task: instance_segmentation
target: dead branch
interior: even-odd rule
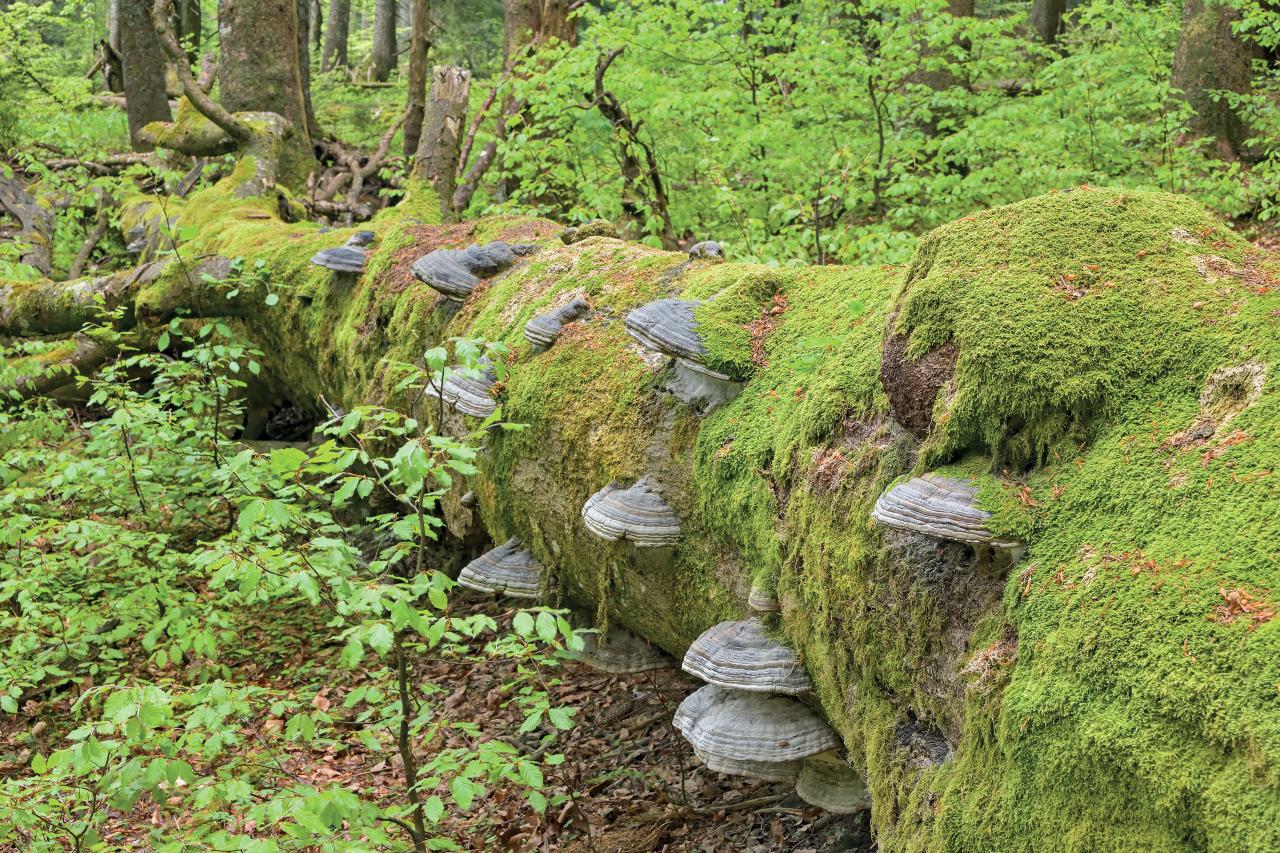
[[[75,257],[68,271],[68,277],[74,279],[81,276],[91,254],[94,249],[105,234],[110,224],[110,211],[115,202],[108,196],[104,195],[100,200],[93,224]]]
[[[225,109],[211,97],[192,76],[187,56],[179,44],[170,25],[172,0],[155,0],[152,10],[152,22],[162,47],[170,59],[186,97],[199,112],[224,131],[236,142],[243,144],[253,141],[254,133],[250,127]]]
[[[51,252],[55,223],[53,211],[39,203],[35,196],[28,192],[16,178],[7,178],[0,174],[0,204],[20,225],[19,240],[27,247],[21,257],[21,262],[33,267],[47,277],[51,272],[52,257]]]

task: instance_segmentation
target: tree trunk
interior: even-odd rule
[[[1031,23],[1042,42],[1053,45],[1063,30],[1063,18],[1066,8],[1066,0],[1033,0],[1030,16]]]
[[[1245,141],[1251,134],[1247,125],[1225,100],[1213,98],[1213,92],[1222,90],[1243,94],[1250,92],[1254,60],[1263,57],[1262,49],[1236,35],[1231,25],[1240,19],[1240,13],[1225,3],[1207,3],[1202,0],[1185,0],[1180,34],[1173,61],[1171,84],[1195,110],[1188,125],[1194,134],[1215,138],[1222,155],[1228,158],[1250,157]]]
[[[555,39],[573,45],[576,41],[576,25],[570,14],[570,0],[504,0],[504,23],[503,62],[504,74],[512,78],[523,76],[520,70],[521,63],[537,51],[539,47]],[[499,135],[505,137],[508,118],[521,112],[522,106],[512,98],[508,98],[503,108],[503,114],[498,124]],[[504,198],[510,196],[515,189],[515,179],[507,175],[500,190]]]
[[[107,90],[111,92],[124,92],[123,73],[121,59],[121,19],[120,0],[108,0],[107,23],[108,34],[103,46],[106,84]]]
[[[311,140],[319,139],[322,134],[315,116],[311,94],[311,50],[309,37],[312,25],[313,0],[296,0],[298,19],[298,55],[301,87],[308,134]]]
[[[330,71],[337,67],[349,67],[348,54],[348,39],[350,20],[350,0],[329,0],[328,22],[322,55],[321,71]]]
[[[397,0],[376,0],[372,52],[372,75],[374,80],[382,82],[387,81],[397,64],[396,25],[397,27]]]
[[[202,37],[202,17],[200,0],[181,0],[179,7],[179,36],[187,52],[189,59],[193,62],[198,60]]]
[[[300,43],[296,0],[220,0],[219,25],[222,52],[218,72],[220,100],[229,112],[254,111],[274,112],[284,117],[293,128],[281,152],[280,177],[288,186],[299,187],[315,163],[310,140],[299,50]]]
[[[536,50],[540,46],[554,39],[573,44],[576,40],[576,27],[570,16],[570,2],[566,0],[504,0],[504,70],[511,71],[521,58]]]
[[[151,22],[149,0],[118,0],[119,4],[122,58],[127,117],[132,145],[134,151],[150,151],[153,147],[139,138],[138,133],[146,124],[156,121],[172,121],[166,83],[166,59]]]
[[[430,27],[430,0],[412,0],[412,28],[407,86],[407,115],[403,132],[404,155],[409,158],[416,153],[419,141],[425,109],[429,51],[431,46]]]
[[[310,0],[309,35],[312,49],[317,55],[321,52],[324,33],[324,12],[321,0]]]
[[[429,182],[438,197],[442,220],[451,222],[456,218],[453,203],[462,130],[467,110],[471,76],[468,70],[454,66],[436,66],[432,73],[432,82],[419,143],[414,158],[411,176],[413,180]]]

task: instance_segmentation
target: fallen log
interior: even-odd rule
[[[1268,379],[1280,365],[1280,295],[1270,283],[1276,259],[1256,251],[1193,202],[1166,194],[1082,188],[972,215],[925,236],[909,268],[775,268],[687,257],[601,236],[562,246],[551,223],[507,218],[435,227],[440,208],[419,183],[404,204],[375,216],[372,257],[354,283],[307,263],[310,255],[351,235],[278,220],[276,199],[241,195],[232,180],[193,194],[177,217],[200,231],[180,254],[262,259],[276,302],[225,300],[225,287],[166,269],[142,284],[101,285],[140,322],[158,322],[184,309],[235,315],[269,357],[264,368],[300,407],[386,402],[395,363],[416,361],[426,347],[464,333],[505,342],[514,350],[509,379],[493,392],[505,418],[528,428],[490,434],[480,469],[446,500],[446,522],[461,536],[481,528],[494,543],[517,537],[552,573],[561,599],[603,604],[608,617],[678,656],[709,625],[747,615],[751,586],[774,593],[781,614],[764,618],[800,652],[822,709],[867,780],[879,849],[1185,849],[1222,831],[1256,849],[1280,848],[1280,636],[1270,591],[1280,587],[1280,499],[1271,470],[1280,454],[1280,394]],[[647,476],[680,526],[674,546],[603,540],[582,522],[584,504],[612,482],[626,487]],[[452,303],[409,275],[418,254],[496,239],[539,243],[541,251]],[[84,317],[78,283],[0,290],[0,334],[67,334]],[[626,315],[647,302],[694,299],[683,365],[652,349],[656,332],[633,338]],[[690,364],[742,387],[712,409],[680,402]],[[580,298],[589,305],[537,354],[523,335],[527,321]]]

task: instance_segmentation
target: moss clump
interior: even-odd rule
[[[747,379],[756,368],[757,348],[771,329],[769,310],[773,307],[772,299],[782,291],[787,278],[768,268],[744,268],[739,265],[722,265],[689,277],[687,294],[707,293],[706,300],[693,310],[698,332],[707,351],[706,362],[709,367],[735,380]],[[723,282],[723,288],[711,289]]]

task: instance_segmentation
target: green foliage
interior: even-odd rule
[[[940,0],[857,2],[710,4],[687,0],[644,0],[619,10],[580,9],[579,25],[590,37],[539,55],[531,77],[513,90],[528,107],[503,148],[504,164],[517,185],[509,205],[580,222],[601,214],[617,219],[623,192],[615,131],[589,101],[597,56],[612,47],[627,47],[604,80],[656,149],[678,234],[726,241],[736,258],[900,262],[910,257],[914,235],[978,209],[1081,183],[1157,188],[1186,192],[1231,215],[1246,215],[1269,203],[1271,181],[1242,182],[1239,165],[1222,163],[1184,132],[1189,107],[1170,90],[1169,78],[1181,4],[1170,0],[1149,5],[1097,0],[1073,8],[1065,38],[1052,50],[1028,39],[1022,14],[954,19]],[[661,230],[649,196],[638,236],[652,239]],[[1271,114],[1260,94],[1258,109]]]
[[[0,636],[6,649],[0,667],[0,710],[13,715],[34,697],[87,678],[103,686],[84,691],[73,707],[80,722],[60,749],[32,754],[28,770],[0,784],[0,840],[30,849],[101,849],[106,808],[126,812],[143,800],[184,811],[182,835],[156,835],[156,849],[318,850],[454,849],[435,828],[450,811],[467,811],[495,783],[517,783],[537,812],[560,802],[544,793],[543,769],[563,759],[551,750],[540,760],[448,711],[442,686],[412,678],[412,662],[423,656],[465,658],[469,642],[488,637],[486,655],[517,661],[519,676],[505,689],[526,720],[522,732],[541,732],[544,748],[573,723],[573,711],[548,700],[557,653],[579,642],[560,612],[541,609],[519,612],[508,629],[486,616],[450,613],[451,580],[426,563],[440,497],[458,476],[474,474],[479,433],[451,439],[391,409],[370,407],[333,417],[325,440],[310,448],[287,446],[260,453],[228,438],[242,414],[243,375],[258,372],[261,354],[235,342],[221,322],[195,326],[176,319],[161,336],[166,354],[134,351],[87,382],[90,417],[77,417],[47,404],[28,404],[4,413],[0,483]],[[318,687],[236,682],[231,659],[258,653],[244,644],[247,625],[284,626],[299,607],[324,611],[341,667],[361,671],[359,686],[346,694],[341,712],[313,701]],[[301,782],[284,770],[284,753],[292,743],[340,747],[353,723],[365,750],[398,752],[415,782],[390,799]],[[481,354],[500,352],[481,340],[459,340],[452,349],[463,370],[476,370]],[[426,391],[426,376],[405,369],[398,391],[417,401]],[[411,757],[416,746],[442,743],[446,732],[459,732],[464,743]],[[285,721],[278,730],[247,735],[267,716]],[[98,327],[88,333],[109,340],[115,333]]]

